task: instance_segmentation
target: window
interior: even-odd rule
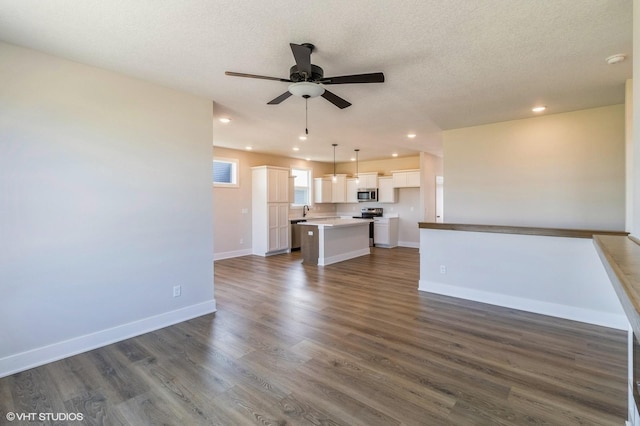
[[[311,170],[307,169],[297,169],[293,168],[291,172],[294,177],[294,197],[293,204],[301,206],[311,204]]]
[[[214,186],[227,187],[239,187],[238,178],[238,159],[214,158],[212,172]]]

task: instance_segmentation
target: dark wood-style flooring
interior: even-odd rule
[[[610,329],[425,293],[418,291],[419,261],[417,249],[374,249],[372,255],[324,267],[302,265],[299,253],[264,258],[249,256],[215,262],[215,290],[218,312],[5,378],[0,379],[0,423],[6,422],[5,412],[83,412],[84,421],[69,424],[145,425],[150,424],[189,425],[477,425],[570,424],[623,425],[626,417],[626,333]]]

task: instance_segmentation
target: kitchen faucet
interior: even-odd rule
[[[304,205],[303,208],[303,217],[306,217],[306,215],[309,211],[310,209],[308,205]]]

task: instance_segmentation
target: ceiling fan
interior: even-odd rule
[[[316,46],[309,43],[298,44],[290,43],[296,65],[291,66],[289,79],[225,71],[225,75],[279,81],[293,83],[288,87],[288,91],[267,103],[271,105],[278,104],[293,95],[307,99],[321,96],[342,110],[352,104],[324,88],[325,85],[340,84],[369,83],[384,83],[384,76],[383,72],[331,77],[324,77],[323,68],[311,63],[311,54]]]

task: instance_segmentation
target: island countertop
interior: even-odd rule
[[[323,219],[317,219],[308,220],[305,222],[301,222],[297,225],[301,225],[324,227],[343,227],[348,226],[367,225],[373,220],[367,219],[354,219],[350,218],[346,219],[337,218]]]

